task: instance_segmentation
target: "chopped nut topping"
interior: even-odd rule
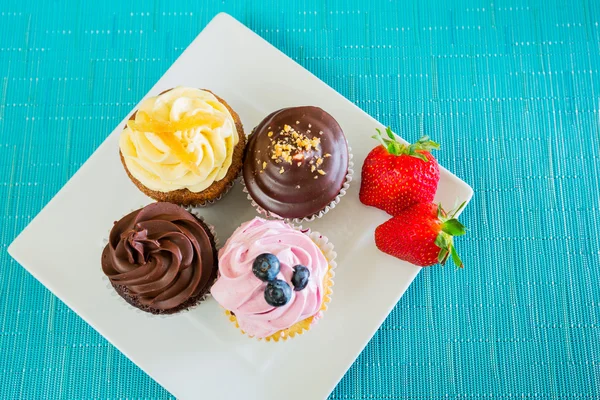
[[[302,162],[298,162],[297,165],[299,168],[302,164]]]
[[[319,131],[319,135],[322,135],[323,133],[323,131]]]
[[[297,121],[296,120],[296,124],[299,124],[301,122]]]
[[[266,169],[267,164],[268,163],[264,162],[262,164],[263,169]]]
[[[267,135],[269,136],[267,137],[272,137],[273,136],[273,132],[271,131],[269,131]]]
[[[316,175],[315,174],[314,179],[318,179],[318,175]]]
[[[292,127],[290,125],[284,124],[283,130],[281,130],[280,135],[277,139],[271,141],[272,148],[271,151],[271,159],[276,160],[276,163],[284,162],[292,165],[295,161],[299,167],[301,163],[310,154],[314,151],[318,151],[321,142],[320,138],[311,138],[302,133],[297,131]],[[273,132],[268,132],[268,136]]]
[[[313,127],[312,126],[309,122],[308,127],[309,128]]]
[[[283,167],[282,166],[279,172],[281,174],[283,174],[285,171]]]
[[[317,157],[316,164],[317,167],[323,164],[323,159],[319,157],[318,159]]]
[[[331,157],[331,154],[328,153],[323,156],[326,158]]]
[[[326,172],[321,169],[317,170],[317,172],[321,175],[326,175]]]
[[[291,158],[296,161],[300,161],[304,160],[304,154],[302,153],[297,153]]]
[[[313,172],[317,169],[316,168],[313,164],[311,167],[311,172]]]

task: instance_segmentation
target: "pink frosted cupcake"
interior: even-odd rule
[[[333,247],[326,238],[315,232],[301,231],[282,221],[269,221],[258,217],[241,225],[233,234],[219,252],[219,276],[211,291],[215,300],[225,308],[231,320],[248,336],[268,340],[286,339],[309,329],[321,316],[330,300],[335,255]]]

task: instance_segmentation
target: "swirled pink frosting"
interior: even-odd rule
[[[241,329],[251,336],[264,338],[307,318],[319,314],[324,295],[323,281],[328,268],[328,262],[319,247],[305,234],[280,221],[268,221],[258,217],[241,225],[233,234],[219,252],[219,277],[210,292],[219,304],[235,314]],[[310,271],[309,283],[306,288],[300,291],[293,291],[291,300],[283,307],[272,307],[265,301],[264,294],[266,283],[258,279],[252,272],[252,265],[256,257],[263,253],[271,253],[278,257],[280,264],[280,272],[277,278],[284,280],[293,288],[291,281],[294,265],[305,265]]]

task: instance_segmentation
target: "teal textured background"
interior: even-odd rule
[[[470,227],[469,235],[458,240],[466,269],[436,268],[424,269],[332,394],[330,399],[372,399],[509,398],[574,399],[600,397],[600,242],[598,234],[600,179],[600,2],[595,0],[379,1],[243,1],[62,1],[30,2],[1,0],[0,5],[0,399],[167,399],[171,395],[137,368],[8,256],[5,248],[72,175],[217,12],[227,11],[374,117],[412,141],[425,132],[444,144],[437,156],[442,164],[473,186],[476,195],[461,219]]]

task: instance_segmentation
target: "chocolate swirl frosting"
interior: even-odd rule
[[[217,269],[216,254],[212,235],[204,224],[182,208],[174,204],[158,202],[135,211],[116,222],[109,236],[109,241],[102,254],[102,269],[120,295],[136,307],[154,313],[165,313],[174,312],[192,305],[209,290],[209,285],[215,280]]]

